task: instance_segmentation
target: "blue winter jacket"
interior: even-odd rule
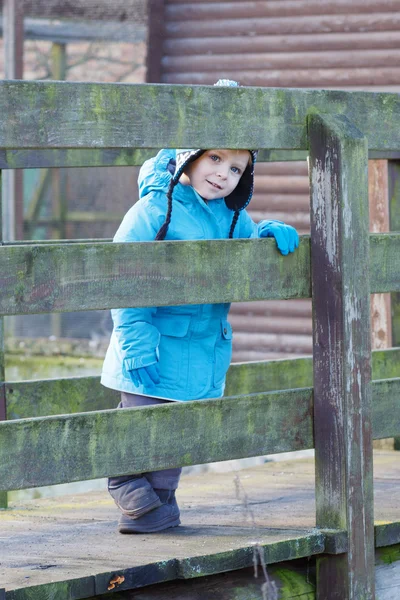
[[[230,364],[232,349],[232,329],[227,319],[230,304],[222,304],[190,305],[169,307],[115,309],[111,311],[114,327],[104,363],[101,379],[101,384],[116,390],[182,401],[223,396],[226,373]],[[175,150],[161,150],[156,156],[143,164],[139,176],[139,200],[126,214],[114,238],[114,242],[153,241],[165,218],[166,208],[166,193],[172,175],[168,168],[170,161],[175,159]],[[205,202],[192,187],[178,183],[174,189],[172,217],[165,240],[178,240],[223,239],[228,237],[233,215],[222,199]],[[153,364],[159,362],[160,383],[152,387],[135,387],[129,375],[128,370]],[[245,210],[242,210],[234,232],[234,238],[251,238],[262,237],[263,228],[268,222],[254,223]]]

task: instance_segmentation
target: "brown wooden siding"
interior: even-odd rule
[[[400,0],[303,0],[237,1],[203,0],[165,0],[165,33],[162,56],[160,81],[166,83],[213,84],[218,78],[232,78],[247,86],[328,88],[333,89],[398,91],[400,87]],[[311,312],[310,301],[292,301],[283,302],[264,302],[233,305],[231,312],[231,321],[235,331],[233,360],[240,361],[311,353]],[[253,219],[279,219],[293,225],[302,233],[309,233],[309,187],[306,163],[266,163],[257,165],[255,191],[249,211]]]

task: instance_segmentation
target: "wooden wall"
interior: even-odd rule
[[[351,4],[345,0],[242,1],[210,0],[165,0],[158,3],[158,20],[161,12],[164,24],[163,33],[158,28],[157,51],[161,58],[158,80],[154,78],[154,60],[152,67],[153,81],[168,83],[213,84],[219,78],[232,78],[247,86],[322,88],[357,90],[400,91],[400,18],[399,3],[394,0],[354,0]],[[235,332],[233,360],[238,361],[306,354],[311,353],[311,309],[309,301],[268,302],[235,305],[230,313]],[[306,162],[266,163],[257,165],[255,193],[251,205],[250,214],[255,219],[280,219],[294,226],[302,233],[309,233],[309,186]]]

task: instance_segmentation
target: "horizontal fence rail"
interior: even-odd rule
[[[112,474],[117,475],[252,456],[312,448],[313,444],[312,421],[312,388],[209,400],[196,401],[122,410],[116,409],[97,412],[0,422],[0,490],[19,489],[102,477]]]
[[[310,264],[308,239],[301,243],[298,252],[284,258],[278,253],[272,239],[261,240],[240,240],[186,241],[122,244],[107,243],[16,246],[4,246],[0,248],[0,286],[2,291],[0,301],[0,314],[20,314],[82,310],[131,306],[153,306],[264,299],[306,297],[310,296]]]
[[[33,487],[140,472],[276,453],[308,449],[313,447],[313,411],[312,388],[297,389],[170,404],[151,407],[120,410],[116,409],[85,413],[0,422],[0,491]],[[400,378],[372,382],[373,406],[372,410],[373,436],[377,439],[400,435]]]
[[[0,169],[12,169],[21,168],[25,169],[70,167],[94,167],[117,166],[141,166],[143,162],[157,154],[158,148],[152,149],[85,149],[23,150],[0,150]],[[260,150],[256,162],[272,162],[305,161],[308,155],[308,151],[288,150]],[[369,152],[369,159],[400,159],[400,151],[372,151]]]
[[[5,390],[7,401],[7,419],[29,418],[50,415],[110,409],[115,408],[120,399],[120,392],[101,386],[99,376],[89,376],[31,381],[5,382]],[[228,370],[226,383],[225,396],[283,390],[296,388],[311,387],[313,383],[313,370],[312,357],[307,357],[244,363],[233,363]],[[400,378],[400,348],[372,351],[372,376],[373,380]]]
[[[0,124],[0,148],[5,149],[29,149],[130,148],[211,148],[216,147],[308,150],[307,114],[318,113],[344,115],[368,138],[370,150],[400,150],[400,141],[397,128],[392,125],[400,120],[400,95],[395,93],[371,93],[339,91],[262,88],[238,88],[178,85],[3,81],[0,85],[0,108],[3,117]]]
[[[0,314],[6,315],[102,309],[133,306],[153,306],[298,298],[310,298],[310,244],[308,236],[302,236],[298,252],[284,258],[278,253],[273,239],[157,242],[123,244],[103,243],[76,243],[0,246]],[[371,293],[379,292],[400,291],[400,233],[371,235]]]

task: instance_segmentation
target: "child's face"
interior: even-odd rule
[[[207,150],[197,159],[188,165],[180,179],[180,182],[185,185],[191,185],[197,192],[201,196],[206,200],[211,200],[228,196],[237,186],[243,173],[249,162],[251,156],[248,150],[214,149]]]

